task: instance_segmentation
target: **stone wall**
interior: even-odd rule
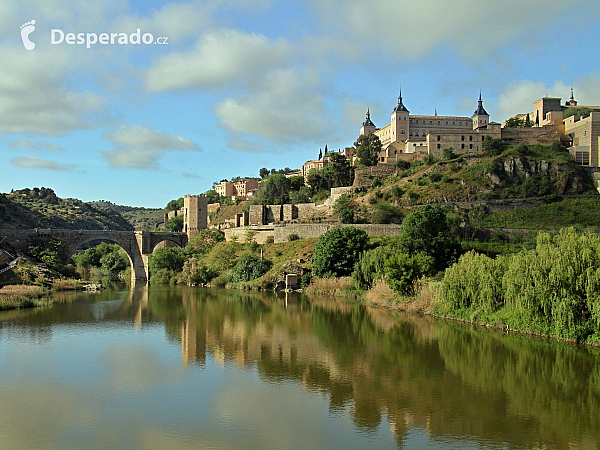
[[[390,175],[398,173],[397,169],[391,165],[383,164],[378,164],[380,165],[370,167],[355,169],[355,173],[353,185],[354,188],[366,186],[371,186],[372,181],[371,180],[372,177],[381,178],[385,178]]]
[[[284,242],[288,241],[290,235],[296,235],[300,238],[317,238],[329,230],[334,228],[338,228],[350,226],[366,231],[369,236],[389,236],[398,235],[401,229],[401,225],[358,224],[341,224],[288,224],[284,226],[274,227],[273,234],[275,243]]]
[[[502,128],[501,137],[508,145],[516,145],[524,143],[530,143],[551,144],[556,141],[560,140],[561,136],[556,126],[554,124],[541,127],[523,128]]]
[[[295,205],[297,208],[297,220],[300,222],[311,222],[315,220],[322,220],[329,217],[333,214],[332,208],[325,205],[320,205],[318,206],[314,203],[304,203]]]
[[[249,225],[260,225],[264,224],[264,207],[261,205],[250,205],[249,213],[249,217],[248,221]]]
[[[226,241],[233,241],[235,236],[238,242],[247,242],[248,235],[249,231],[253,236],[253,240],[259,244],[265,244],[269,237],[273,237],[274,233],[273,232],[274,226],[247,226],[249,227],[229,228],[223,230]]]

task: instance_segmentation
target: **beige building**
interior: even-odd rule
[[[436,157],[440,156],[444,149],[452,147],[456,152],[473,153],[481,150],[481,141],[487,136],[500,137],[500,124],[489,121],[489,115],[484,109],[482,99],[480,94],[477,107],[471,117],[461,116],[437,116],[437,110],[434,116],[422,115],[412,115],[403,103],[401,91],[398,98],[398,103],[391,113],[390,124],[378,130],[370,118],[370,113],[368,109],[366,118],[361,127],[361,134],[376,133],[382,144],[382,150],[379,156],[379,163],[390,163],[396,161],[403,153],[427,152]]]
[[[227,197],[231,197],[234,196],[235,189],[234,184],[229,182],[230,181],[224,181],[215,185],[215,191],[221,196]]]
[[[205,195],[184,195],[183,220],[183,232],[187,233],[189,239],[198,234],[198,230],[207,228],[207,199]]]

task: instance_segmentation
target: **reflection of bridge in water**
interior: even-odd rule
[[[59,246],[58,251],[65,264],[76,251],[91,242],[99,241],[115,243],[124,249],[129,258],[132,270],[131,275],[132,282],[148,282],[148,255],[152,253],[155,247],[162,242],[167,242],[182,247],[186,245],[188,239],[186,233],[175,233],[140,231],[79,230],[35,229],[30,230],[0,230],[0,238],[5,237],[3,243],[11,247],[18,252],[26,253],[31,246],[47,243],[51,238],[59,239],[62,245]]]

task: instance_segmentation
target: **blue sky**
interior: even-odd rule
[[[1,0],[0,9],[0,193],[27,187],[52,187],[60,197],[75,197],[87,201],[102,199],[133,206],[162,207],[171,199],[207,191],[215,181],[236,176],[258,176],[259,168],[296,168],[317,156],[320,148],[336,149],[353,145],[368,106],[377,127],[387,126],[401,86],[405,106],[414,114],[472,115],[480,91],[491,119],[500,122],[515,114],[531,111],[533,101],[545,95],[568,98],[572,86],[579,104],[600,105],[600,61],[598,53],[600,8],[594,0],[555,1],[393,0],[310,0],[300,1],[238,0],[144,1],[140,0],[66,1]],[[146,44],[51,44],[52,29],[65,33],[135,33],[137,29],[154,37],[168,37],[167,45]],[[35,19],[29,38],[36,48],[27,51],[22,41],[21,26]]]

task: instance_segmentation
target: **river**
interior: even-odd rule
[[[357,304],[291,294],[210,289],[141,287],[133,290],[110,289],[97,293],[56,293],[53,307],[0,312],[0,449],[130,448],[134,449],[189,448],[234,449],[376,448],[437,449],[493,448],[596,449],[600,448],[600,350],[433,319],[387,312]]]

